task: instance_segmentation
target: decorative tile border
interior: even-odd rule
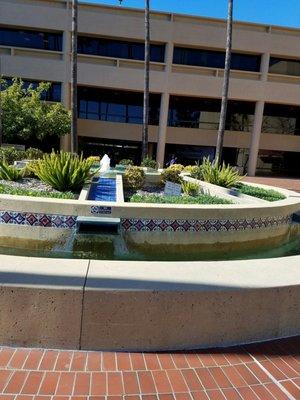
[[[123,231],[130,231],[134,232],[141,231],[167,231],[171,232],[178,231],[192,232],[207,231],[222,231],[249,230],[276,226],[290,224],[292,219],[291,216],[281,216],[279,217],[273,217],[257,218],[240,220],[236,219],[230,220],[185,220],[163,219],[121,219],[121,223]]]
[[[0,224],[8,224],[29,226],[40,227],[48,227],[70,229],[74,229],[76,225],[77,216],[64,215],[50,214],[36,213],[32,213],[9,211],[0,211]]]

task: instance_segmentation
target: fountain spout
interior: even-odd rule
[[[106,153],[102,158],[100,162],[100,173],[107,172],[110,168],[110,159],[108,155]]]

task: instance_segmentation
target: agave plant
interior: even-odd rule
[[[24,175],[22,170],[14,166],[10,165],[5,161],[0,161],[0,179],[5,180],[13,181],[17,181],[23,178]]]
[[[67,152],[61,151],[57,153],[53,152],[50,154],[44,154],[43,158],[35,162],[31,167],[36,176],[41,180],[57,190],[63,192],[69,191],[76,192],[80,190],[84,184],[88,182],[98,171],[91,172],[91,168],[93,164],[93,160],[89,159],[84,159],[82,155],[80,156]]]
[[[224,187],[228,188],[233,187],[241,180],[241,177],[234,167],[227,165],[223,162],[221,166],[218,161],[211,162],[209,158],[204,158],[201,168],[202,176],[204,181]]]

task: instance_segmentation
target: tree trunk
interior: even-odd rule
[[[148,156],[148,135],[149,113],[149,92],[150,58],[150,0],[145,0],[145,55],[144,78],[144,85],[143,108],[143,117],[142,140],[142,160]]]
[[[2,101],[2,76],[1,55],[0,57],[0,148],[1,148],[3,141],[3,118]]]
[[[78,66],[77,65],[77,42],[78,20],[78,0],[72,0],[72,27],[71,50],[71,116],[72,114],[71,121],[71,152],[77,154],[78,150],[77,119],[78,110],[77,107],[77,70]]]
[[[232,27],[233,5],[233,0],[228,0],[228,10],[227,23],[226,46],[226,51],[224,73],[224,77],[222,91],[222,95],[221,108],[217,141],[215,157],[215,162],[217,161],[221,162],[222,156],[224,138],[225,130],[226,119],[228,98],[228,94],[230,73],[231,56],[232,42]]]

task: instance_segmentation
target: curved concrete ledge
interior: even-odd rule
[[[44,259],[8,256],[0,256],[0,345],[6,345],[115,350],[164,350],[224,346],[272,339],[300,334],[300,256],[270,259],[217,262],[134,262]]]

